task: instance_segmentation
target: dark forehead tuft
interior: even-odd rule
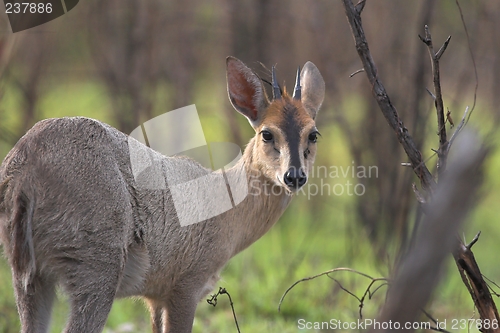
[[[301,130],[309,124],[314,123],[314,121],[303,107],[300,101],[297,101],[288,96],[284,96],[281,100],[273,100],[267,111],[263,123],[274,124],[282,130],[286,136],[288,141],[295,137],[298,137]]]
[[[288,104],[283,107],[283,117],[281,122],[279,125],[284,133],[288,140],[291,140],[294,136],[298,136],[304,124],[301,122],[301,118],[298,114],[298,108],[292,104]]]
[[[298,136],[301,131],[306,125],[312,121],[311,117],[309,115],[302,106],[301,104],[292,100],[289,100],[284,103],[282,111],[283,115],[280,125],[289,140],[294,136]]]

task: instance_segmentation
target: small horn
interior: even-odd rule
[[[281,93],[280,88],[277,82],[276,77],[275,66],[272,66],[272,79],[273,95],[273,99],[281,99]]]
[[[300,75],[300,66],[299,66],[297,71],[295,89],[294,87],[293,99],[300,100],[301,100],[301,92]]]

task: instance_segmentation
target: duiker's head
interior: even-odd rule
[[[286,93],[286,89],[282,92],[277,82],[274,66],[272,70],[272,81],[273,97],[271,102],[268,98],[260,78],[241,61],[233,57],[227,57],[227,81],[229,97],[231,102],[235,109],[246,117],[256,132],[253,161],[257,165],[260,172],[275,183],[293,192],[297,190],[306,183],[308,173],[313,164],[316,152],[316,141],[319,134],[315,124],[315,118],[324,98],[325,86],[324,81],[317,67],[312,62],[307,62],[301,71],[297,71],[296,83],[292,97]]]

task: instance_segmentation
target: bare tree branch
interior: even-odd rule
[[[445,51],[450,39],[434,54],[430,33],[426,25],[426,37],[421,38],[428,47],[432,62],[435,91],[432,95],[435,101],[438,119],[438,134],[440,138],[438,153],[438,176],[444,180],[425,207],[428,217],[423,224],[419,235],[407,258],[401,262],[395,281],[388,294],[388,301],[381,316],[382,321],[410,322],[415,319],[418,310],[426,304],[438,279],[438,272],[446,254],[453,249],[453,253],[462,278],[478,309],[482,320],[499,320],[497,310],[477,264],[469,247],[457,241],[455,237],[449,236],[456,232],[473,202],[473,193],[477,190],[482,180],[479,170],[488,151],[478,143],[476,138],[469,134],[459,138],[461,143],[457,149],[459,158],[455,160],[454,164],[450,163],[449,172],[444,173],[450,144],[447,141],[444,110],[439,77],[439,60]],[[412,139],[399,119],[398,115],[377,75],[376,67],[371,57],[361,22],[360,12],[354,7],[351,0],[343,0],[346,14],[354,37],[357,50],[372,88],[372,92],[390,126],[395,130],[399,140],[408,156],[414,170],[421,181],[422,187],[432,193],[435,187],[435,183]],[[470,112],[468,117],[463,119],[452,137],[452,141],[462,129],[470,116]],[[483,327],[483,332],[497,332],[497,329]],[[407,298],[413,301],[406,302]]]
[[[438,178],[441,177],[446,168],[446,162],[448,149],[447,148],[448,144],[446,130],[445,122],[444,107],[440,81],[440,77],[439,60],[445,51],[452,36],[449,36],[440,49],[435,54],[431,34],[427,25],[425,25],[425,37],[419,36],[419,37],[427,46],[431,61],[433,77],[434,91],[432,95],[434,99],[437,115],[439,142],[439,147],[437,151],[438,157],[437,170],[438,174]]]
[[[430,172],[425,165],[422,156],[410,134],[400,118],[396,109],[393,105],[381,81],[378,76],[377,70],[369,49],[361,22],[360,12],[356,9],[351,0],[343,0],[345,10],[355,41],[356,49],[363,64],[364,70],[372,87],[372,92],[384,116],[391,127],[395,132],[398,139],[409,158],[414,171],[417,176],[420,180],[422,187],[431,193],[436,184]]]
[[[468,48],[471,59],[473,65],[475,78],[475,86],[474,91],[473,104],[470,112],[465,123],[467,124],[470,118],[470,117],[474,110],[476,105],[478,87],[479,83],[477,66],[476,63],[470,40],[469,33],[466,25],[461,6],[460,5],[459,0],[455,0],[458,9],[459,9],[461,20],[467,39]]]
[[[279,301],[278,310],[279,311],[281,310],[281,306],[287,294],[298,284],[303,282],[312,280],[325,275],[334,280],[339,286],[343,290],[355,298],[360,302],[360,317],[362,317],[362,309],[365,299],[368,295],[369,300],[382,286],[388,285],[388,279],[384,278],[375,278],[369,275],[356,270],[349,268],[341,267],[329,270],[316,275],[300,279],[293,283],[284,293]],[[362,276],[371,280],[371,281],[365,290],[362,297],[358,297],[353,293],[342,286],[339,281],[331,277],[330,274],[342,271],[351,272]],[[382,281],[384,282],[380,285],[378,285],[372,292],[371,288],[376,284],[374,283]]]

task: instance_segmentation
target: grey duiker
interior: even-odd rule
[[[245,176],[244,182],[252,182],[252,187],[274,187],[281,190],[251,192],[232,209],[201,222],[185,226],[180,225],[169,189],[150,189],[139,186],[132,170],[130,151],[130,137],[99,121],[81,117],[50,119],[38,122],[11,150],[0,167],[0,239],[11,268],[18,311],[23,333],[48,332],[56,285],[69,295],[70,312],[65,332],[101,332],[115,298],[134,296],[142,297],[150,308],[153,332],[191,332],[197,302],[215,287],[220,272],[229,259],[253,243],[268,231],[284,212],[294,194],[304,185],[315,157],[317,131],[314,120],[324,98],[324,81],[315,65],[308,61],[297,75],[297,82],[292,97],[278,86],[273,67],[273,98],[269,100],[260,78],[237,58],[227,57],[227,84],[230,101],[236,110],[247,117],[256,133],[247,146],[241,159],[232,167],[224,171],[227,178]],[[166,157],[143,146],[156,160],[165,176],[204,175],[209,171],[190,158]]]

